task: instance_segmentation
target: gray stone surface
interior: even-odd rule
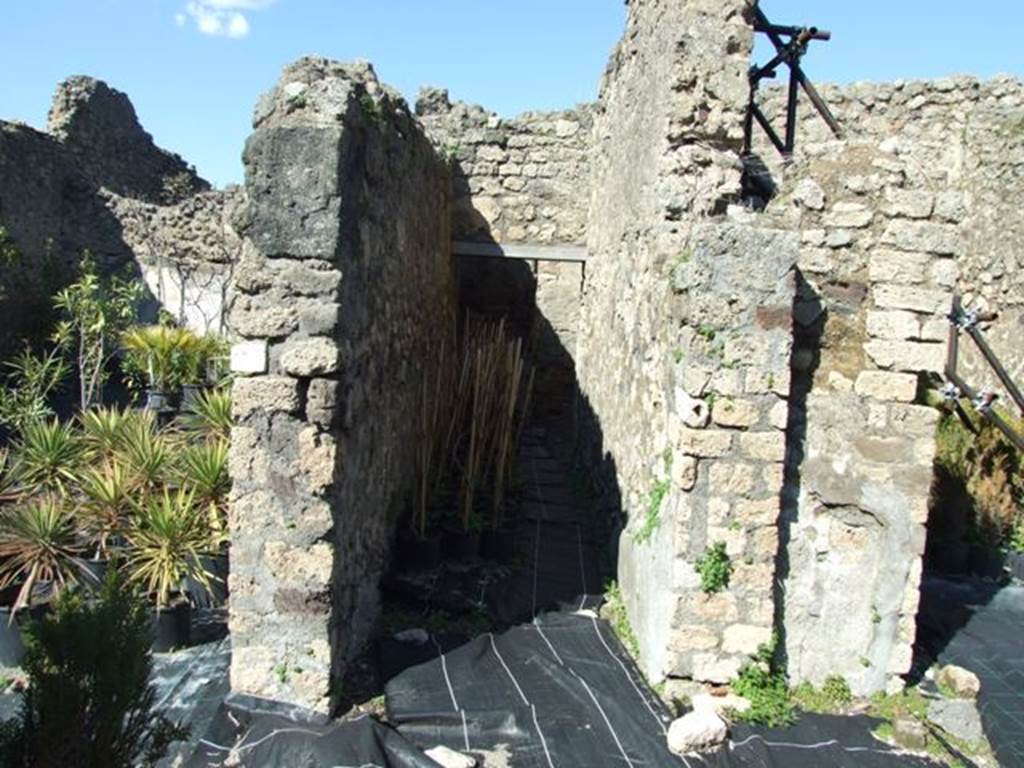
[[[386,565],[395,522],[412,495],[422,370],[453,327],[454,281],[449,245],[447,169],[398,95],[378,83],[370,66],[304,58],[284,70],[278,87],[260,99],[246,151],[248,206],[238,217],[251,244],[244,249],[230,323],[240,337],[268,345],[268,374],[236,379],[234,391],[235,426],[230,459],[234,481],[230,519],[233,540],[231,584],[232,686],[235,690],[328,712],[349,658],[362,649],[376,616],[378,583]]]
[[[984,740],[984,733],[980,716],[975,702],[971,700],[961,699],[950,700],[946,699],[940,699],[930,703],[928,709],[928,719],[949,734],[972,745],[978,744]]]

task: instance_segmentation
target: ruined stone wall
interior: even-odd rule
[[[931,483],[936,411],[918,404],[926,378],[936,382],[944,364],[952,291],[959,288],[972,303],[1000,310],[1004,317],[992,328],[992,343],[1018,377],[1024,372],[1024,358],[1016,341],[1021,330],[1021,220],[1014,201],[1024,180],[1024,136],[1013,128],[1024,124],[1024,89],[1018,81],[999,79],[983,84],[966,77],[931,82],[822,88],[847,134],[840,142],[805,104],[796,155],[787,165],[763,143],[759,151],[780,189],[769,210],[779,225],[802,232],[800,299],[796,307],[797,331],[780,577],[785,584],[781,623],[792,679],[820,683],[830,674],[843,674],[858,694],[894,687],[910,667]],[[963,367],[976,384],[995,385],[965,345]],[[767,112],[778,119],[782,108],[779,93],[769,92]]]
[[[910,671],[932,474],[936,410],[917,403],[922,374],[942,369],[949,310],[961,243],[956,225],[963,210],[957,193],[934,194],[896,155],[869,145],[842,145],[797,167],[768,212],[802,235],[799,295],[794,310],[797,329],[790,403],[789,448],[781,533],[784,546],[778,575],[783,584],[780,621],[791,679],[821,684],[829,675],[842,674],[856,694],[867,694],[899,685],[898,677]]]
[[[152,321],[161,308],[196,330],[225,331],[223,309],[233,261],[237,260],[240,242],[229,221],[242,195],[239,190],[213,191],[181,159],[155,146],[138,122],[133,107],[125,95],[92,78],[75,77],[58,85],[51,110],[48,134],[22,125],[0,122],[0,225],[6,228],[24,256],[24,269],[37,269],[48,252],[68,267],[63,276],[70,278],[82,254],[88,250],[104,269],[111,271],[129,268],[145,282],[150,293],[142,319]]]
[[[594,105],[580,105],[571,110],[556,112],[529,112],[506,120],[478,106],[450,102],[446,90],[424,89],[417,103],[417,112],[439,152],[448,159],[452,174],[453,239],[461,241],[517,243],[536,245],[581,244],[585,241],[589,192],[589,155],[593,126]],[[552,413],[568,412],[575,387],[574,358],[583,272],[580,262],[522,262],[496,266],[487,258],[461,257],[458,266],[460,284],[473,287],[475,295],[464,294],[463,306],[497,316],[503,309],[528,341],[537,372],[536,386],[538,406]],[[502,284],[501,296],[489,296],[496,281]],[[499,272],[509,279],[496,278]]]
[[[1024,83],[1015,78],[999,77],[983,82],[969,76],[925,81],[901,81],[890,84],[862,83],[850,86],[823,86],[820,90],[844,128],[847,143],[878,147],[904,164],[908,181],[933,197],[932,209],[915,211],[916,218],[945,220],[958,226],[961,242],[954,259],[960,271],[955,284],[968,304],[999,311],[1004,317],[991,328],[990,341],[1018,381],[1024,379],[1024,352],[1016,341],[1024,327],[1024,218],[1020,215],[1018,202],[1024,190]],[[808,103],[802,102],[797,157],[820,157],[842,149]],[[758,149],[778,181],[803,174],[806,166],[798,162],[791,170],[783,167],[776,153],[763,145]],[[877,185],[878,170],[850,167],[844,170],[852,187]],[[987,375],[977,355],[967,354],[964,367],[978,383],[1000,389],[993,378]],[[775,119],[783,109],[781,93],[766,91],[766,111]]]
[[[651,1],[631,3],[627,31],[608,68],[596,121],[588,242],[590,252],[578,352],[588,460],[605,470],[598,482],[627,515],[614,537],[620,582],[647,675],[655,681],[670,676],[726,682],[772,633],[774,611],[772,590],[787,411],[796,235],[729,221],[722,215],[739,192],[741,170],[738,155],[752,35],[741,1],[716,3]],[[698,558],[719,540],[725,543],[734,569],[729,587],[716,594],[704,594],[694,566]]]
[[[429,88],[421,93],[416,110],[433,141],[451,163],[453,182],[453,237],[458,240],[493,242],[583,243],[586,231],[589,169],[588,154],[592,124],[592,106],[582,105],[573,110],[548,113],[530,112],[511,119],[503,119],[479,106],[449,102],[447,92]]]
[[[232,327],[244,340],[233,349],[235,428],[232,435],[231,469],[234,480],[230,518],[232,534],[231,614],[233,690],[329,711],[347,661],[365,643],[376,615],[378,590],[396,520],[412,497],[421,374],[453,327],[454,286],[449,245],[448,171],[399,96],[379,84],[369,65],[343,65],[319,59],[304,59],[285,69],[278,86],[260,100],[245,155],[249,207],[242,217],[248,245],[234,275],[237,292],[231,311]]]

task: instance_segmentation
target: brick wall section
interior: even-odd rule
[[[580,105],[576,109],[550,113],[530,112],[506,120],[475,105],[449,102],[446,90],[425,89],[417,102],[417,112],[429,135],[451,164],[453,180],[453,232],[455,239],[477,241],[551,243],[582,243],[585,238],[588,196],[588,156],[593,118],[591,105]]]
[[[858,695],[900,686],[899,677],[910,670],[932,475],[936,410],[915,404],[921,374],[940,372],[944,363],[949,309],[964,243],[958,227],[964,215],[963,194],[949,189],[936,193],[905,159],[872,143],[848,142],[833,145],[829,153],[803,158],[787,171],[788,180],[768,212],[802,234],[800,295],[794,311],[797,325],[786,498],[782,528],[784,543],[782,624],[790,674],[795,681],[821,683],[830,675],[843,674]]]
[[[821,87],[822,92],[843,126],[849,144],[870,146],[903,165],[909,182],[932,196],[934,208],[927,217],[958,226],[961,240],[954,258],[959,269],[956,285],[968,303],[999,311],[1004,317],[991,328],[990,342],[1018,380],[1024,379],[1024,352],[1016,341],[1024,327],[1024,219],[1019,214],[1019,201],[1024,193],[1024,86],[1018,78],[1002,76],[986,81],[965,77]],[[807,102],[802,103],[797,158],[819,158],[842,152],[843,142],[836,142]],[[776,153],[762,145],[759,151],[779,180],[785,177],[796,181],[808,166],[799,162],[785,173]],[[852,187],[877,185],[880,170],[853,164],[844,168]],[[980,384],[1000,389],[968,346],[965,350],[965,370]],[[775,117],[782,109],[781,93],[770,89],[766,93],[767,111]]]
[[[412,494],[415,470],[414,451],[422,371],[453,324],[454,288],[449,247],[448,172],[399,96],[379,84],[369,65],[343,65],[319,59],[304,59],[285,69],[278,87],[263,97],[256,111],[255,130],[246,147],[248,208],[245,231],[249,243],[236,272],[232,326],[245,340],[233,350],[236,427],[232,434],[231,467],[234,483],[230,518],[233,545],[231,583],[232,689],[329,712],[348,658],[361,649],[376,618],[379,580],[385,567],[394,525]]]
[[[653,681],[672,676],[726,682],[771,634],[774,614],[772,587],[784,453],[797,235],[726,220],[723,214],[740,189],[739,151],[752,32],[744,17],[744,3],[660,2],[631,2],[628,28],[609,65],[596,118],[586,281],[578,348],[587,459],[603,471],[597,482],[621,500],[622,520],[612,542],[629,616],[640,643],[641,665]],[[735,570],[729,588],[715,595],[703,594],[694,564],[717,540],[725,542]],[[667,490],[653,525],[647,525],[658,489]]]

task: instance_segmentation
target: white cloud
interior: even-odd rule
[[[185,26],[189,17],[194,21],[199,32],[207,36],[224,37],[239,39],[246,37],[251,29],[246,13],[263,10],[273,4],[277,0],[190,0],[185,7],[184,12],[175,15],[175,23],[180,27]]]

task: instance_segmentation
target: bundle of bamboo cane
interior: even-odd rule
[[[501,525],[516,454],[532,391],[533,371],[527,372],[521,340],[511,337],[504,320],[498,322],[481,320],[470,315],[466,319],[457,357],[442,350],[431,368],[424,372],[418,451],[419,479],[415,525],[419,536],[425,537],[431,501],[440,497],[453,484],[457,484],[458,517],[463,529],[468,531],[485,524],[480,512],[489,494],[491,505],[489,525],[496,528]]]

